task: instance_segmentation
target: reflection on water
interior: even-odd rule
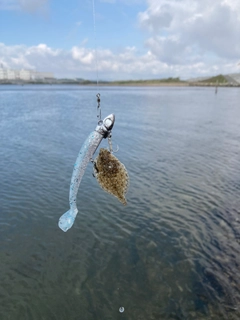
[[[129,173],[131,182],[128,193],[128,204],[125,208],[113,197],[102,190],[92,176],[92,169],[90,164],[81,183],[78,199],[79,213],[72,229],[65,233],[57,227],[58,218],[68,209],[68,191],[73,164],[83,141],[96,124],[95,88],[40,86],[1,86],[0,90],[1,102],[0,106],[1,160],[0,201],[1,205],[0,220],[0,295],[1,299],[0,318],[5,320],[79,319],[83,320],[108,319],[148,320],[155,319],[240,319],[240,201],[239,158],[240,142],[240,93],[238,89],[221,89],[216,97],[212,88],[101,88],[103,116],[113,112],[117,116],[113,133],[113,142],[121,147],[116,157],[124,163]]]

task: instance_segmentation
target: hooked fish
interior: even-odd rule
[[[129,181],[129,177],[126,169],[124,165],[107,149],[101,148],[99,154],[96,158],[94,162],[94,175],[102,188],[109,193],[117,197],[120,202],[126,205],[127,203],[125,196],[128,187]]]
[[[83,144],[79,152],[78,156],[74,165],[70,186],[69,195],[69,201],[70,209],[60,217],[58,225],[60,229],[61,229],[65,232],[72,227],[78,212],[76,201],[77,199],[77,195],[80,183],[89,162],[92,161],[92,158],[103,138],[107,138],[111,133],[115,120],[114,114],[111,114],[104,119],[104,120],[99,122],[95,130],[91,132]]]

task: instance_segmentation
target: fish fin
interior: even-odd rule
[[[75,220],[76,216],[78,212],[79,211],[75,212],[74,211],[70,209],[61,216],[58,223],[59,228],[65,232],[69,230],[72,226]]]

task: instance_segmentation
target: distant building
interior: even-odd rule
[[[25,81],[36,80],[43,80],[54,79],[54,74],[49,72],[40,72],[33,70],[22,69],[20,70],[3,68],[2,64],[0,67],[0,80],[21,80]]]
[[[15,80],[15,71],[10,69],[8,69],[6,73],[7,73],[7,79],[10,80]]]
[[[31,75],[31,71],[29,70],[25,70],[23,69],[19,71],[19,79],[22,80],[28,81],[32,79]]]
[[[7,78],[6,70],[2,68],[0,68],[0,80],[3,80]]]
[[[54,79],[54,77],[53,73],[47,72],[40,72],[36,71],[32,73],[33,78],[36,79]]]

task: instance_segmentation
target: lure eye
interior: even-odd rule
[[[105,125],[108,129],[112,124],[112,120],[108,118],[108,119],[105,120]]]
[[[103,120],[104,124],[104,125],[108,131],[112,131],[110,130],[112,129],[114,124],[115,118],[114,114],[111,114]]]

